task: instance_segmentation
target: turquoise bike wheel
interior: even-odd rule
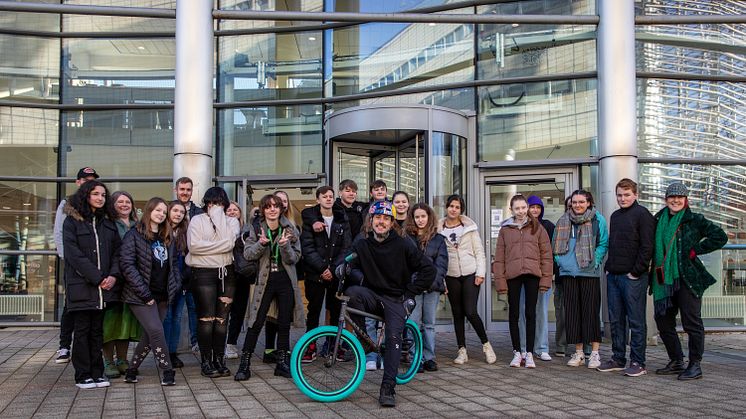
[[[341,335],[340,350],[336,355],[332,353],[333,343],[339,329],[335,326],[322,326],[305,333],[295,345],[290,359],[291,374],[296,385],[305,395],[314,400],[324,402],[334,402],[344,399],[355,391],[363,380],[365,372],[365,354],[357,338],[349,331],[343,330]],[[315,359],[303,361],[303,356],[312,344],[316,344],[316,355]]]
[[[422,361],[423,349],[423,341],[421,332],[418,325],[411,320],[407,320],[404,330],[403,337],[403,343],[402,356],[403,360],[400,364],[396,379],[397,384],[405,384],[411,381],[417,373],[419,366]],[[406,360],[410,362],[404,362]]]

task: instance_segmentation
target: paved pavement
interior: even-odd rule
[[[7,328],[0,331],[0,418],[30,417],[50,418],[65,417],[251,417],[313,418],[340,417],[519,417],[746,417],[746,334],[728,334],[708,335],[703,365],[704,379],[691,382],[679,382],[673,377],[649,375],[637,378],[624,377],[616,373],[601,373],[585,368],[569,368],[558,357],[548,363],[539,361],[536,370],[508,368],[511,352],[507,333],[491,333],[490,337],[498,355],[498,364],[485,365],[478,342],[472,334],[468,343],[470,361],[462,366],[453,365],[450,360],[456,355],[453,334],[439,334],[438,339],[438,360],[441,368],[439,372],[419,374],[410,384],[397,387],[397,408],[381,410],[376,402],[382,372],[368,373],[358,391],[344,401],[327,404],[311,401],[297,390],[291,380],[273,376],[273,367],[261,363],[252,368],[253,376],[249,381],[238,383],[229,378],[211,380],[200,376],[197,359],[193,355],[183,356],[187,365],[176,374],[177,386],[161,388],[152,358],[140,368],[142,375],[138,384],[131,385],[115,379],[109,389],[79,390],[73,386],[73,365],[53,363],[58,333],[56,329]],[[663,346],[648,348],[648,366],[653,370],[668,361]],[[610,348],[605,343],[602,347],[602,358],[610,355]],[[229,364],[235,370],[236,360]]]

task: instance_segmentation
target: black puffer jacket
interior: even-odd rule
[[[619,275],[630,273],[635,277],[639,277],[648,271],[653,253],[656,221],[651,213],[646,208],[635,201],[630,207],[617,209],[610,217],[609,250],[605,270],[610,273]]]
[[[63,226],[63,244],[65,251],[65,270],[64,275],[67,311],[77,311],[102,309],[106,301],[118,301],[118,292],[123,287],[119,268],[118,253],[121,242],[116,226],[111,220],[104,218],[95,218],[91,220],[85,220],[79,212],[68,203],[64,209],[66,216]],[[117,277],[117,282],[112,290],[105,291],[98,287],[102,280],[109,276]]]
[[[314,232],[312,225],[318,221],[324,223],[320,210],[320,205],[302,210],[303,226],[301,236],[301,246],[307,280],[323,282],[320,275],[328,268],[333,274],[337,266],[341,264],[351,245],[352,239],[349,225],[341,208],[333,208],[333,219],[329,236],[325,230],[321,232]]]
[[[150,280],[153,256],[150,244],[140,232],[134,227],[125,236],[120,251],[120,267],[125,280],[122,296],[123,301],[130,304],[143,305],[154,298],[150,290]],[[172,303],[182,288],[181,274],[179,269],[177,251],[173,241],[167,246],[169,269],[167,289],[168,293],[168,302]]]
[[[342,202],[340,198],[337,198],[334,203],[333,210],[336,211],[342,210],[350,226],[351,236],[354,239],[360,232],[364,219],[367,214],[367,210],[368,204],[360,201],[354,201],[350,207],[346,207]]]

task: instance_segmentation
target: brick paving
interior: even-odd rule
[[[468,341],[470,361],[459,367],[450,361],[456,354],[453,334],[438,334],[438,359],[441,371],[420,374],[409,384],[397,387],[397,408],[381,410],[376,402],[382,372],[368,372],[357,392],[344,401],[326,404],[312,401],[302,394],[289,379],[275,377],[271,366],[255,362],[251,380],[239,383],[227,378],[213,380],[200,376],[197,358],[190,354],[181,356],[187,365],[176,374],[177,386],[161,388],[153,360],[142,365],[140,382],[132,386],[116,378],[108,389],[79,390],[73,385],[73,365],[53,363],[58,340],[58,329],[7,328],[0,331],[0,418],[123,417],[176,417],[180,418],[265,417],[299,418],[484,417],[746,417],[746,398],[742,395],[746,384],[746,334],[708,334],[703,364],[704,378],[693,382],[679,382],[673,377],[649,375],[637,378],[624,377],[616,373],[601,373],[585,368],[571,368],[564,365],[564,360],[556,357],[550,362],[537,361],[536,370],[508,368],[511,352],[507,333],[495,332],[489,334],[498,356],[497,365],[484,364],[480,346],[473,334]],[[668,359],[662,346],[648,347],[648,367],[653,370],[664,365]],[[610,355],[609,344],[602,344],[602,359]],[[234,360],[229,365],[234,371],[238,362]]]

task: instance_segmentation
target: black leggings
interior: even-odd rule
[[[242,327],[248,305],[249,296],[251,284],[249,283],[251,278],[237,274],[235,274],[236,278],[235,285],[234,299],[231,305],[229,322],[227,334],[227,343],[234,345],[236,344]]]
[[[519,327],[520,301],[521,288],[525,288],[525,304],[524,308],[526,328],[526,351],[531,354],[534,350],[534,344],[536,324],[536,307],[539,289],[539,278],[535,276],[526,274],[512,279],[507,279],[508,290],[509,312],[509,323],[511,342],[514,350],[519,352],[521,351]]]
[[[273,299],[276,299],[278,311],[277,327],[278,331],[277,346],[277,350],[289,351],[290,347],[289,342],[290,324],[292,320],[294,311],[294,292],[291,280],[285,271],[282,271],[271,274],[265,286],[261,302],[258,308],[255,320],[246,334],[243,347],[243,352],[248,352],[253,353],[255,349],[259,334],[264,325],[268,311]]]
[[[197,329],[197,338],[201,353],[204,358],[213,355],[224,355],[225,349],[227,326],[227,321],[231,304],[220,300],[224,297],[232,299],[234,294],[234,279],[232,265],[222,268],[192,268],[193,275],[192,280],[192,292],[195,298],[198,322]]]
[[[446,276],[446,283],[448,291],[448,296],[451,307],[458,347],[465,347],[465,319],[468,319],[483,344],[488,342],[488,340],[483,322],[477,311],[477,304],[480,287],[474,284],[475,274],[465,276],[457,277]]]

